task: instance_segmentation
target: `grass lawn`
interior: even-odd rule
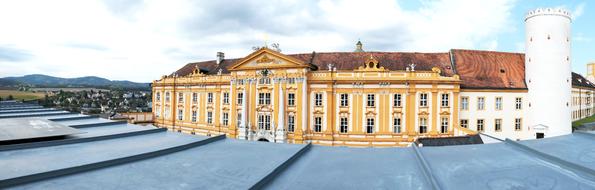
[[[579,120],[572,122],[572,127],[575,128],[585,123],[588,123],[595,122],[595,115],[592,115],[592,116]]]
[[[44,98],[45,93],[41,92],[33,93],[35,92],[28,92],[13,90],[0,90],[0,98],[1,96],[3,100],[6,100],[10,94],[11,95],[12,95],[15,100],[33,100],[40,99]]]

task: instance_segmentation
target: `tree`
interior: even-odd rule
[[[14,99],[13,95],[9,94],[7,100],[14,100]]]

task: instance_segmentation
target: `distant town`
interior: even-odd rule
[[[94,115],[102,115],[109,118],[117,113],[144,112],[151,112],[151,96],[150,85],[147,83],[135,83],[127,81],[112,81],[97,77],[85,77],[68,79],[42,75],[29,75],[21,77],[12,77],[0,78],[0,100],[14,100],[26,102],[37,102],[41,105],[79,113]]]

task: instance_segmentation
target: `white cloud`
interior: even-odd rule
[[[313,51],[352,51],[355,42],[359,37],[364,43],[366,50],[385,51],[446,51],[452,48],[475,48],[496,49],[498,45],[497,36],[511,31],[511,23],[522,22],[522,18],[511,18],[512,0],[492,1],[460,0],[422,1],[422,6],[414,10],[401,8],[400,2],[391,0],[361,1],[350,0],[309,2],[294,0],[286,0],[261,2],[236,0],[226,1],[157,0],[139,1],[83,1],[73,0],[39,1],[0,1],[0,22],[3,26],[0,32],[0,52],[3,47],[26,52],[29,56],[18,59],[0,59],[1,76],[7,76],[40,73],[68,77],[93,75],[121,80],[149,81],[172,72],[188,62],[212,59],[217,51],[224,51],[227,57],[241,57],[250,53],[251,47],[263,44],[263,34],[268,34],[270,42],[279,42],[284,53],[305,53]]]
[[[580,4],[575,7],[574,11],[572,11],[572,15],[573,19],[576,19],[583,15],[584,9],[585,5],[586,7],[586,3],[584,2]]]

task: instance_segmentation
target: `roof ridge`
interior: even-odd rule
[[[478,52],[491,53],[495,53],[512,54],[523,55],[526,53],[516,52],[510,52],[502,51],[486,50],[481,50],[465,49],[451,49],[451,51],[456,51],[473,52]]]

